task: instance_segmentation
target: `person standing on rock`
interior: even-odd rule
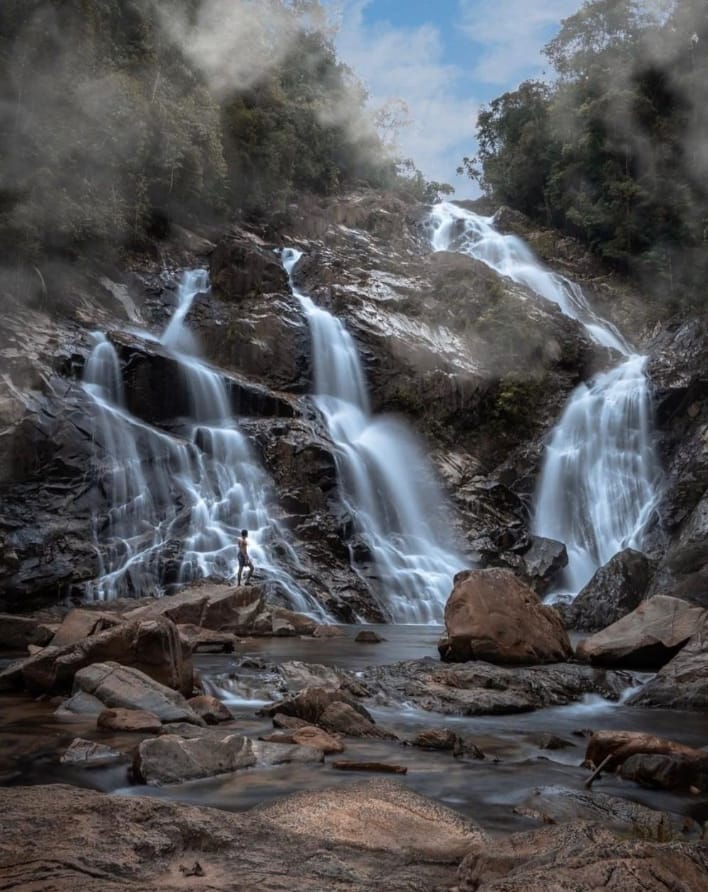
[[[240,536],[237,541],[238,547],[238,562],[237,587],[241,585],[241,579],[244,567],[248,567],[248,571],[245,580],[245,585],[249,584],[254,571],[254,566],[248,553],[248,531],[243,529]]]

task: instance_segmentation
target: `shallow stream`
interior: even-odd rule
[[[346,738],[346,752],[340,757],[327,757],[324,764],[295,764],[243,770],[231,775],[159,788],[133,785],[129,777],[130,760],[109,767],[79,768],[60,764],[59,757],[75,737],[94,739],[128,753],[140,739],[140,735],[97,731],[94,718],[79,717],[76,721],[60,722],[53,716],[57,702],[0,694],[0,785],[65,783],[129,795],[147,795],[238,812],[297,791],[351,784],[369,775],[356,772],[341,772],[330,765],[336,758],[385,762],[405,766],[409,772],[401,779],[406,785],[471,817],[492,832],[508,832],[536,825],[513,810],[541,788],[560,787],[582,791],[589,772],[581,766],[587,741],[576,733],[584,730],[619,729],[650,732],[701,748],[708,738],[708,715],[633,708],[592,695],[576,704],[509,716],[449,717],[400,704],[396,708],[365,704],[379,724],[396,732],[404,742],[425,728],[450,728],[470,739],[486,754],[486,759],[456,758],[449,752],[428,751],[396,742]],[[367,666],[428,657],[438,660],[436,644],[441,629],[431,626],[375,626],[387,640],[378,644],[355,643],[353,634],[363,627],[344,627],[347,637],[324,639],[249,639],[238,644],[236,654],[200,656],[195,662],[207,687],[214,689],[244,656],[253,656],[252,685],[245,684],[241,669],[238,694],[221,689],[220,696],[233,712],[237,731],[254,737],[272,732],[271,719],[257,715],[268,681],[268,665],[293,660],[327,665],[357,673]],[[602,775],[591,788],[704,822],[708,819],[708,799],[649,790],[611,775]],[[531,738],[540,733],[553,733],[576,745],[562,750],[543,750]]]

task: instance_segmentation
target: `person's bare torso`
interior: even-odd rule
[[[248,557],[248,540],[242,537],[239,537],[237,541],[239,551],[244,557]]]

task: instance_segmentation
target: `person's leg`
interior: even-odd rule
[[[254,571],[254,566],[250,558],[247,563],[248,568],[246,577],[245,584],[249,584]]]
[[[237,586],[240,586],[243,569],[243,564],[241,560],[239,560],[239,563],[237,577]]]

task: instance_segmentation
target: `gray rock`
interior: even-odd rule
[[[597,570],[593,577],[566,609],[566,622],[573,628],[585,631],[598,631],[621,619],[637,607],[643,598],[649,584],[654,567],[653,563],[643,554],[633,549],[626,549],[611,558],[609,562]]]
[[[79,690],[59,706],[54,714],[59,719],[72,719],[78,716],[95,715],[99,715],[105,708],[104,703],[96,697],[82,690]]]
[[[637,706],[694,710],[708,710],[708,627],[704,624],[682,649],[639,691],[628,701],[628,705]]]
[[[104,765],[118,761],[123,758],[123,754],[109,746],[77,737],[59,759],[62,764],[79,765],[90,767]]]
[[[91,664],[76,673],[74,680],[74,693],[84,692],[93,695],[106,707],[133,709],[140,709],[154,714],[163,722],[186,722],[203,726],[204,720],[191,709],[181,694],[163,685],[133,667],[125,667],[113,662]]]
[[[31,617],[16,616],[9,614],[0,614],[0,649],[17,650],[25,650],[30,644],[34,645],[45,646],[51,641],[53,633],[46,625]]]

